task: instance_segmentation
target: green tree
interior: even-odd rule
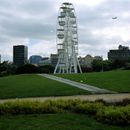
[[[38,67],[39,73],[53,73],[54,71],[54,67],[53,67],[50,65],[43,65],[45,66],[40,66]]]
[[[98,71],[96,72],[102,71],[102,66],[103,68],[102,64],[103,66],[103,61],[102,60],[98,60],[94,59],[92,63],[93,72],[94,71]]]
[[[7,62],[9,61],[5,61],[2,63],[0,63],[0,76],[10,75],[11,74],[15,74],[16,72],[17,67],[11,63]]]
[[[16,74],[20,74],[31,73],[38,73],[38,67],[35,66],[31,64],[25,64],[25,65],[18,67],[16,71]]]

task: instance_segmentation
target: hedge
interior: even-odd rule
[[[99,121],[105,123],[117,125],[129,125],[130,123],[130,104],[122,105],[124,106],[118,105],[108,104],[101,101],[91,102],[87,101],[75,100],[55,100],[37,101],[23,101],[18,100],[14,101],[11,101],[0,103],[0,115],[11,114],[15,115],[22,114],[39,114],[52,113],[71,112],[88,114],[88,115],[92,116]]]

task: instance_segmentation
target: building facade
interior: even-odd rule
[[[55,67],[57,65],[58,59],[58,54],[51,54],[50,57],[50,61],[52,66]]]
[[[78,60],[79,58],[79,62],[81,66],[82,67],[92,67],[92,65],[93,57],[91,55],[87,55],[84,57],[79,57]]]
[[[27,46],[21,45],[16,45],[18,46],[13,46],[13,63],[18,66],[21,66],[27,63],[28,57],[28,50]]]
[[[124,46],[120,45],[119,46],[117,50],[110,50],[108,53],[108,60],[115,61],[115,60],[126,61],[130,61],[130,51],[129,47]]]
[[[92,68],[92,64],[93,60],[102,60],[104,59],[100,56],[96,56],[94,57],[88,54],[89,55],[87,55],[84,57],[79,57],[78,59],[81,66],[81,67],[85,67]]]
[[[30,55],[29,61],[31,64],[38,65],[39,62],[42,61],[42,57],[39,55],[32,55],[31,57]]]
[[[42,60],[37,64],[40,66],[52,65],[51,64],[51,62],[49,57],[43,57]]]

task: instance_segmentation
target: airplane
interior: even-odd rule
[[[117,17],[112,17],[112,19],[117,19]]]

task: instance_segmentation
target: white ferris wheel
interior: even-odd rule
[[[72,4],[67,2],[66,2],[62,4],[59,10],[57,24],[57,45],[58,61],[54,71],[54,73],[78,73],[79,70],[80,74],[82,71],[77,57],[78,53],[78,35],[77,24],[76,19],[75,10]]]

